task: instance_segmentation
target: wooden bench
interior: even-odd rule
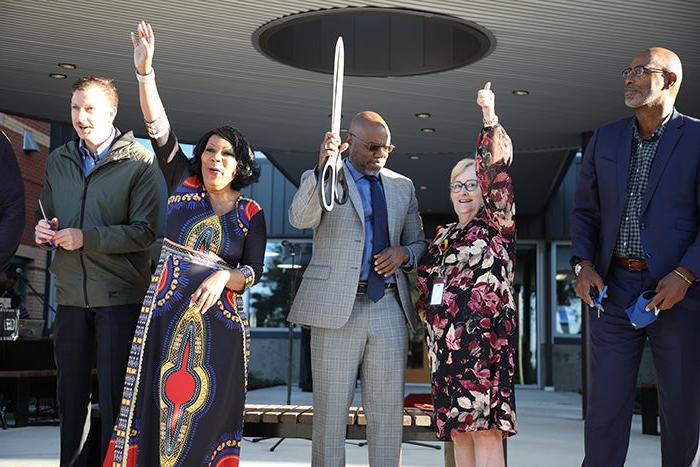
[[[32,394],[32,386],[38,383],[45,385],[48,383],[52,385],[52,390],[55,394],[55,386],[57,371],[54,369],[46,369],[44,370],[8,370],[0,371],[0,380],[8,380],[14,384],[15,427],[27,426],[29,417],[29,399]],[[6,426],[4,419],[4,408],[2,408],[3,420],[1,421],[4,429]]]
[[[312,406],[294,405],[266,405],[246,404],[244,414],[244,425],[243,436],[257,438],[295,438],[312,440],[312,430],[313,410]],[[419,409],[405,408],[403,418],[403,441],[419,441],[440,442],[435,436],[431,414]],[[353,440],[365,440],[367,421],[362,407],[351,407],[348,414],[346,438]],[[99,463],[100,417],[99,406],[93,406],[91,413],[91,428],[87,443],[88,455],[88,461],[90,465]],[[452,443],[448,441],[445,445],[444,455],[446,467],[455,467],[452,447]]]
[[[245,408],[244,423],[244,436],[252,437],[279,438],[294,438],[311,439],[312,435],[313,406],[295,405],[259,405],[247,404]],[[403,442],[416,441],[441,442],[435,436],[435,431],[431,414],[417,408],[405,408],[403,416]],[[355,440],[365,440],[367,421],[362,407],[351,407],[348,414],[347,423],[346,439]],[[452,443],[448,441],[445,445],[444,454],[445,466],[454,467]]]
[[[243,435],[247,437],[276,438],[295,438],[312,440],[313,407],[305,405],[266,405],[246,404],[244,412],[244,426]],[[404,408],[403,421],[403,442],[416,441],[442,442],[436,438],[431,414],[418,408]],[[367,420],[362,407],[351,407],[348,412],[346,438],[352,440],[365,440]],[[91,409],[91,428],[87,443],[89,458],[94,460],[99,457],[100,421],[100,415],[99,406]],[[455,467],[452,441],[444,441],[444,467]],[[506,452],[506,443],[504,439],[504,455]]]

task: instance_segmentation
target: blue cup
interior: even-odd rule
[[[645,308],[655,295],[657,291],[649,290],[644,292],[640,295],[635,303],[626,309],[626,312],[632,325],[638,330],[643,328],[654,322],[658,317],[658,311],[652,310],[647,312]]]

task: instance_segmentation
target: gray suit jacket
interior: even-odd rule
[[[295,298],[288,320],[297,324],[332,329],[340,328],[348,321],[353,308],[359,279],[364,243],[364,218],[362,200],[352,177],[347,174],[350,201],[343,205],[336,205],[331,212],[323,212],[316,189],[316,177],[313,170],[308,170],[302,175],[300,185],[289,209],[289,221],[295,228],[313,228],[313,254]],[[426,243],[414,188],[412,181],[406,177],[385,168],[380,173],[387,204],[390,246],[405,246],[414,253],[416,264],[426,250]],[[401,305],[408,323],[413,327],[416,323],[416,316],[410,295],[409,283],[404,271],[399,268],[396,273],[396,281]]]

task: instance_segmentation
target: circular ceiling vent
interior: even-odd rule
[[[488,55],[495,48],[495,38],[489,31],[475,24],[450,16],[421,11],[402,9],[365,7],[359,8],[349,7],[315,11],[291,15],[270,22],[257,29],[253,35],[253,43],[260,52],[276,61],[298,68],[325,73],[332,73],[335,42],[338,36],[342,36],[345,48],[345,75],[371,77],[408,76],[439,72],[468,65]]]

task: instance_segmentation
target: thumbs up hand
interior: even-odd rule
[[[496,119],[495,106],[495,95],[491,88],[491,82],[487,82],[482,89],[478,90],[476,102],[478,106],[482,108],[483,118],[484,122],[490,122]]]

